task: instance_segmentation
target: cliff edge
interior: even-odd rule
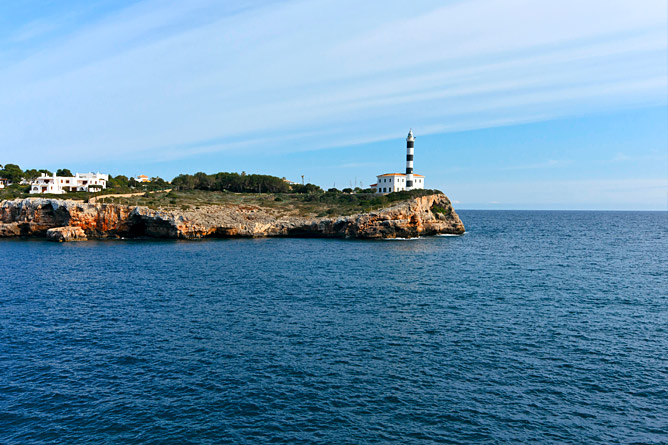
[[[80,201],[38,198],[28,198],[0,202],[0,237],[21,236],[45,237],[57,241],[66,241],[97,238],[122,238],[149,237],[183,239],[197,239],[211,237],[264,237],[271,236],[294,237],[330,237],[367,239],[402,238],[443,234],[463,234],[465,229],[447,197],[442,193],[414,198],[375,211],[347,216],[312,218],[282,215],[280,211],[253,205],[210,205],[191,210],[154,210],[146,207],[115,204],[84,203]]]

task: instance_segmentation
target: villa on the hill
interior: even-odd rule
[[[388,173],[377,176],[377,183],[369,186],[374,189],[377,194],[384,194],[406,190],[424,189],[425,176],[413,173],[414,144],[415,139],[411,128],[407,137],[406,173]]]
[[[138,176],[134,178],[136,182],[142,183],[146,183],[150,182],[150,178],[148,176],[144,175],[138,175]]]
[[[30,192],[32,194],[40,194],[44,193],[53,194],[63,194],[68,192],[81,191],[93,191],[105,189],[109,175],[99,173],[77,173],[72,177],[57,176],[54,174],[51,176],[43,174],[32,182]]]

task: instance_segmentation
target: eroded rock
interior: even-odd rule
[[[21,231],[20,227],[18,223],[14,222],[15,223],[0,223],[0,237],[8,237],[19,236],[21,235]]]
[[[77,226],[67,226],[65,227],[60,227],[48,229],[46,233],[46,239],[52,241],[60,242],[77,241],[86,240],[87,238],[86,234],[82,228]]]
[[[81,233],[88,238],[133,237],[148,237],[194,239],[210,237],[259,237],[272,236],[295,237],[396,238],[464,233],[464,227],[446,195],[437,194],[420,197],[368,213],[328,218],[308,218],[282,215],[276,210],[247,205],[207,206],[193,210],[174,210],[166,211],[154,210],[144,207],[115,204],[92,204],[68,200],[31,198],[0,202],[0,236],[17,236],[17,230],[19,235],[82,238]],[[75,229],[72,233],[62,230],[67,227]],[[49,236],[51,229],[60,229]]]

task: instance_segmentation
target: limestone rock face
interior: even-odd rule
[[[18,223],[0,223],[0,237],[6,237],[19,236],[21,235],[21,231]]]
[[[22,200],[4,201],[0,202],[0,223],[17,225],[21,236],[46,236],[46,232],[52,228],[69,226],[81,228],[88,237],[99,238],[114,236],[118,233],[126,232],[129,228],[127,224],[129,215],[132,209],[125,206],[98,204],[89,204],[78,201],[68,200],[37,198],[27,198]]]
[[[78,241],[87,239],[86,234],[82,228],[77,226],[68,226],[66,227],[60,227],[48,229],[46,233],[46,237],[48,240],[60,242],[69,241]]]
[[[402,238],[446,234],[461,234],[466,230],[447,197],[441,193],[417,198],[372,212],[333,218],[307,218],[281,215],[274,210],[249,205],[205,206],[199,209],[183,211],[179,210],[161,211],[147,208],[112,204],[90,204],[67,200],[30,198],[0,202],[0,236],[47,236],[58,240],[118,237],[148,237],[194,239],[210,237],[263,237],[267,236],[304,237],[379,238]],[[77,229],[73,231],[62,230],[68,227]]]

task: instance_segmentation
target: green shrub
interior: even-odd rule
[[[433,205],[431,208],[432,213],[438,214],[442,214],[447,216],[451,215],[453,209],[449,208],[444,208],[441,206],[437,205]]]

